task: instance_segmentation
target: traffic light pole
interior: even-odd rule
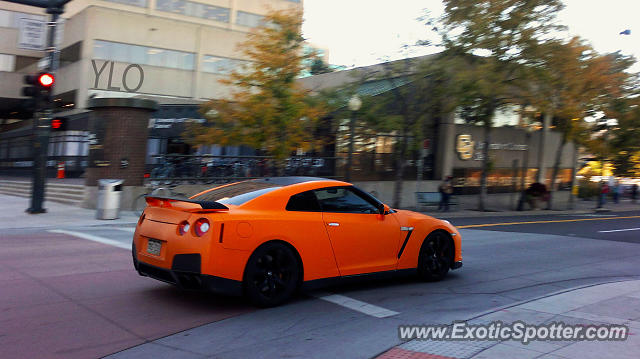
[[[43,206],[45,195],[46,173],[50,134],[50,125],[53,115],[53,105],[51,96],[55,82],[51,86],[46,96],[41,103],[38,111],[34,113],[33,140],[33,160],[32,194],[30,206],[25,212],[32,214],[45,213],[46,209]],[[47,7],[47,13],[51,14],[51,18],[48,24],[49,31],[48,36],[47,56],[49,59],[48,72],[54,75],[57,69],[59,55],[55,45],[56,35],[56,31],[59,15],[63,13],[63,7],[53,5]]]

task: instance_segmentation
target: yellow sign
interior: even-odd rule
[[[468,160],[472,158],[474,149],[474,141],[472,141],[471,135],[467,134],[461,134],[457,136],[456,143],[456,150],[460,159],[463,160]]]

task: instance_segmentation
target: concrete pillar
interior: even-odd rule
[[[435,179],[440,180],[443,178],[452,174],[455,153],[454,149],[455,143],[455,113],[451,113],[446,115],[442,118],[438,127],[438,133],[436,154],[435,163]]]
[[[127,98],[96,98],[88,100],[87,108],[93,110],[89,117],[88,129],[89,133],[89,155],[85,183],[86,188],[83,208],[95,208],[96,203],[97,181],[101,179],[124,179],[123,195],[121,208],[129,210],[132,194],[138,192],[144,181],[144,177],[147,147],[149,118],[152,112],[157,110],[158,106],[157,102],[145,99]]]

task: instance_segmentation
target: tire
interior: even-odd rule
[[[261,307],[272,307],[281,304],[290,299],[297,289],[300,281],[300,266],[297,258],[292,249],[283,244],[272,242],[263,245],[256,249],[249,259],[246,266],[243,283],[244,293],[254,305]]]
[[[454,245],[453,241],[449,235],[442,231],[436,231],[428,235],[423,243],[420,252],[418,262],[418,273],[421,279],[428,281],[438,281],[443,279],[447,274],[453,262],[454,252]]]

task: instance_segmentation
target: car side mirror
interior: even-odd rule
[[[381,215],[385,215],[389,213],[390,211],[390,207],[388,205],[384,204],[381,203],[379,206],[379,214]]]

